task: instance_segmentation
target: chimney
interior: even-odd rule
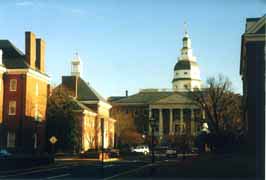
[[[128,90],[125,91],[126,97],[128,97]]]
[[[35,64],[37,69],[41,71],[43,74],[45,71],[45,41],[41,39],[36,39],[36,62]]]
[[[29,67],[35,68],[36,54],[36,41],[35,34],[31,32],[25,32],[25,48],[26,60],[29,65],[31,66]]]
[[[2,64],[3,58],[3,52],[1,48],[0,50],[0,66]]]
[[[77,97],[77,93],[78,77],[76,76],[62,76],[62,86],[68,90],[69,92],[70,90],[70,92],[73,97]]]

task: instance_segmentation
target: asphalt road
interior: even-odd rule
[[[148,164],[148,162],[142,161],[123,161],[105,162],[103,167],[100,162],[95,162],[83,160],[68,160],[66,161],[59,161],[52,165],[46,166],[42,166],[33,168],[8,171],[0,172],[0,179],[30,179],[28,178],[35,179],[106,179],[106,180],[114,178],[128,172],[133,171],[144,166]]]

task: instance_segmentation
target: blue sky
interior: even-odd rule
[[[173,69],[179,55],[184,31],[184,21],[188,22],[188,30],[192,40],[192,47],[201,69],[201,76],[204,82],[208,77],[221,73],[229,77],[232,82],[235,91],[241,93],[242,86],[239,74],[240,50],[241,35],[244,31],[246,18],[263,16],[266,12],[266,4],[264,0],[248,0],[244,1],[236,0],[229,1],[199,0],[186,1],[168,0],[164,1],[154,0],[136,0],[132,1],[118,0],[73,1],[37,0],[13,0],[1,2],[0,11],[0,39],[10,39],[19,49],[24,50],[24,31],[33,31],[37,36],[46,39],[46,72],[51,76],[53,85],[61,82],[61,76],[70,74],[70,61],[77,50],[83,62],[83,72],[82,77],[104,96],[124,95],[126,89],[132,94],[143,88],[171,88],[171,81],[173,77]]]

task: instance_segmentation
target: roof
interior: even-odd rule
[[[112,102],[112,103],[119,104],[149,104],[162,98],[169,96],[173,94],[173,92],[165,92],[160,91],[156,92],[140,92],[136,94],[120,99],[117,100]]]
[[[186,60],[179,60],[176,64],[174,70],[190,70],[192,66],[197,66],[199,65],[195,62]]]
[[[20,57],[25,55],[17,48],[8,40],[0,40],[0,49],[2,49],[4,53],[3,52],[3,57],[9,58],[10,57]]]
[[[18,68],[28,68],[30,67],[26,61],[25,56],[21,51],[17,48],[8,40],[0,40],[0,49],[4,50],[3,51],[3,63],[6,68],[11,68],[9,69]]]
[[[162,98],[152,103],[153,104],[184,104],[193,103],[191,99],[190,99],[188,95],[189,95],[188,92],[174,92],[172,95]]]
[[[76,91],[77,99],[79,101],[100,101],[107,102],[96,90],[87,83],[80,77],[76,76],[63,76],[62,79],[62,85],[64,86],[71,91]]]
[[[123,98],[127,98],[127,96],[112,96],[108,98],[107,101],[110,102],[116,101],[122,99]]]
[[[97,101],[100,101],[107,102],[98,92],[81,78],[79,76],[78,80],[77,91],[77,100],[82,101],[92,101],[90,100],[95,101],[93,100]]]

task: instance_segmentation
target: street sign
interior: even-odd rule
[[[52,136],[49,140],[51,144],[54,144],[58,141],[56,137],[54,136]]]

